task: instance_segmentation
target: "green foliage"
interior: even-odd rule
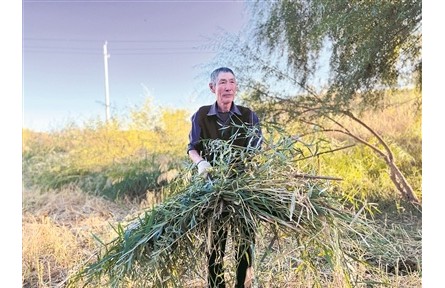
[[[288,70],[283,72],[293,78],[302,86],[306,86],[308,78],[314,74],[318,68],[317,63],[321,53],[326,53],[325,48],[330,52],[329,67],[329,85],[327,95],[333,99],[333,103],[342,107],[350,107],[351,101],[360,97],[365,105],[376,105],[377,101],[383,96],[378,90],[383,87],[396,87],[402,80],[405,85],[414,82],[420,87],[421,83],[413,80],[412,74],[421,74],[421,14],[422,10],[421,1],[416,0],[408,1],[328,1],[324,0],[302,1],[278,1],[270,2],[258,1],[251,7],[255,15],[260,15],[252,23],[256,41],[269,49],[271,54],[276,51],[280,51],[287,61]],[[278,78],[281,74],[268,70]]]
[[[386,159],[392,159],[391,165],[396,165],[413,188],[413,193],[421,198],[422,147],[421,126],[421,98],[416,90],[407,89],[403,90],[385,92],[385,99],[381,108],[368,111],[362,111],[358,108],[352,109],[343,115],[338,115],[326,112],[322,106],[306,106],[302,103],[291,99],[268,99],[260,96],[251,103],[267,120],[271,120],[282,126],[312,149],[312,155],[323,153],[323,158],[320,162],[320,166],[327,166],[329,175],[341,175],[345,180],[341,192],[347,195],[360,195],[360,198],[369,197],[376,200],[378,195],[386,199],[392,194],[396,195],[394,188],[394,179],[389,179],[390,167]],[[355,152],[342,151],[329,155],[329,151],[360,144],[364,146],[353,148]],[[388,180],[392,181],[392,187],[388,186]],[[375,187],[369,184],[375,183]],[[316,110],[325,111],[320,113]]]
[[[104,196],[114,199],[125,197],[136,198],[144,197],[147,191],[152,190],[159,191],[165,183],[172,181],[177,176],[175,172],[181,165],[186,156],[185,150],[189,123],[186,118],[186,111],[182,110],[171,111],[163,108],[159,116],[157,130],[126,130],[123,122],[115,119],[107,123],[93,121],[89,122],[82,128],[68,126],[61,130],[49,133],[37,133],[27,130],[23,130],[23,155],[22,162],[23,184],[27,187],[36,187],[45,191],[52,189],[60,189],[68,185],[77,185],[86,192]],[[139,115],[133,124],[137,126],[146,120],[150,113],[149,107],[146,105],[133,112]]]
[[[333,154],[327,154],[320,156],[322,165],[321,170],[328,175],[336,175],[344,180],[337,183],[338,189],[343,196],[349,198],[357,198],[373,202],[388,199],[394,199],[397,193],[392,182],[389,178],[388,172],[388,168],[384,161],[376,157],[373,152],[368,148],[360,146],[356,146],[344,151],[340,151]]]
[[[187,185],[160,204],[135,216],[129,224],[121,223],[115,227],[117,237],[109,243],[102,243],[96,260],[87,263],[71,280],[74,288],[81,280],[94,287],[103,280],[115,287],[124,287],[129,283],[158,287],[186,286],[187,275],[200,275],[203,269],[202,264],[208,247],[207,238],[209,232],[221,226],[231,227],[233,246],[245,236],[241,231],[252,230],[260,233],[271,229],[277,237],[287,237],[297,243],[293,252],[296,268],[290,275],[308,281],[315,287],[343,287],[354,286],[356,281],[367,281],[352,277],[350,266],[361,262],[346,253],[353,242],[356,256],[370,249],[359,242],[368,234],[385,243],[385,238],[374,230],[361,213],[345,207],[340,199],[331,193],[329,183],[320,179],[307,179],[298,176],[306,162],[297,160],[301,155],[300,149],[294,149],[295,140],[279,132],[279,136],[267,135],[262,150],[241,149],[227,142],[215,140],[208,144],[223,153],[217,158],[209,179],[204,179],[195,174]],[[255,262],[255,271],[261,271],[263,263]],[[239,171],[239,163],[245,168]],[[386,242],[386,249],[392,249]]]
[[[27,151],[23,153],[22,163],[23,183],[26,187],[38,186],[44,190],[55,189],[60,188],[65,185],[76,181],[84,172],[71,166],[66,156],[66,153],[62,153],[54,151],[44,151],[43,149],[39,151]]]
[[[284,1],[255,1],[250,7],[254,17],[247,38],[236,36],[221,37],[223,44],[216,47],[224,51],[219,54],[236,70],[241,72],[237,75],[247,88],[245,100],[252,106],[258,106],[262,119],[280,122],[288,126],[288,122],[301,122],[302,134],[323,132],[327,134],[338,133],[370,148],[387,163],[394,185],[405,199],[419,204],[419,191],[414,191],[399,166],[399,160],[395,158],[390,139],[385,130],[379,131],[378,126],[363,120],[362,115],[387,107],[386,98],[401,91],[400,87],[414,86],[421,87],[422,60],[421,56],[422,38],[421,28],[422,16],[421,1],[389,1],[383,2],[361,1],[333,1],[317,0],[305,1]],[[413,93],[401,93],[408,102]]]
[[[52,189],[61,189],[68,185],[76,185],[84,191],[112,199],[116,199],[125,197],[134,198],[144,198],[147,192],[159,190],[172,179],[164,179],[160,176],[175,169],[179,169],[183,164],[181,159],[170,158],[160,155],[161,156],[154,155],[135,161],[128,161],[124,163],[118,163],[105,167],[92,170],[83,170],[71,165],[59,157],[56,153],[52,158],[47,157],[44,161],[35,157],[25,160],[23,165],[24,169],[24,184],[28,187],[38,187],[44,191]]]
[[[85,191],[106,197],[114,200],[125,197],[132,199],[140,199],[145,198],[147,192],[157,193],[162,187],[165,182],[160,181],[160,177],[163,173],[180,167],[181,163],[173,159],[167,159],[164,157],[152,156],[145,159],[135,162],[122,163],[113,165],[101,171],[93,172],[79,180],[76,184]]]

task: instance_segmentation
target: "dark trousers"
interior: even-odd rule
[[[220,225],[212,236],[211,249],[210,254],[208,254],[208,282],[210,288],[225,288],[223,260],[225,253],[225,249],[228,231],[227,227]],[[235,288],[244,288],[244,284],[248,268],[252,266],[253,262],[253,253],[250,245],[254,243],[254,236],[250,233],[243,233],[242,239],[237,239],[233,238],[237,251],[235,261],[236,259],[236,281]]]

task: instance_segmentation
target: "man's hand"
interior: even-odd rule
[[[212,167],[210,163],[205,160],[202,160],[197,163],[198,168],[198,175],[200,175],[205,178],[207,177],[208,173],[208,172]]]

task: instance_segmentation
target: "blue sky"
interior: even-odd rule
[[[214,99],[207,87],[208,77],[213,67],[204,67],[213,59],[215,52],[207,45],[222,32],[239,33],[248,21],[248,14],[242,1],[40,1],[24,0],[23,8],[23,126],[35,130],[46,131],[61,127],[69,121],[81,122],[90,118],[101,117],[105,120],[105,76],[103,47],[106,40],[109,55],[108,63],[111,115],[124,114],[129,108],[142,104],[147,97],[153,98],[154,105],[192,110]]]

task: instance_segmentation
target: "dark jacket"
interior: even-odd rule
[[[190,142],[188,150],[195,149],[208,161],[212,163],[216,155],[210,152],[207,146],[208,141],[211,140],[219,139],[230,142],[233,147],[251,147],[256,145],[260,137],[255,137],[255,139],[246,135],[246,128],[259,124],[258,118],[253,111],[246,107],[233,104],[230,111],[231,115],[229,121],[225,124],[218,118],[217,113],[216,102],[215,104],[203,106],[199,108],[192,118],[192,130],[190,134]]]

